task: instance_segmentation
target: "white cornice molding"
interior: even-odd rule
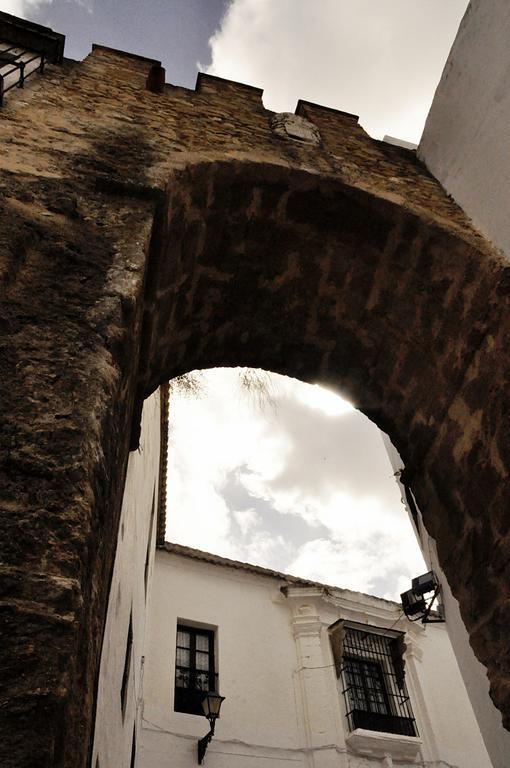
[[[321,623],[323,627],[328,627],[332,621],[324,616],[324,611],[327,605],[330,615],[332,606],[339,617],[350,623],[382,630],[386,633],[391,632],[395,634],[402,632],[406,634],[407,656],[421,662],[423,654],[419,641],[426,629],[420,622],[410,622],[395,603],[360,593],[343,590],[339,593],[326,587],[298,586],[288,586],[284,593],[291,606],[294,617],[299,616],[301,621],[297,622],[303,627],[306,622],[302,619],[306,614],[314,613],[314,621]]]
[[[287,586],[285,589],[285,595],[289,600],[293,600],[297,599],[301,600],[306,599],[319,599],[323,597],[324,593],[324,588],[306,586],[302,587],[296,586]]]

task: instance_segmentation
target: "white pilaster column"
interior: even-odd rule
[[[405,653],[406,669],[406,683],[409,693],[420,736],[423,743],[422,750],[423,758],[427,761],[434,762],[440,760],[439,752],[423,694],[419,680],[418,667],[421,662],[423,654],[418,642],[418,635],[425,631],[423,626],[414,624],[404,628],[408,630],[405,637],[406,649]]]
[[[326,658],[323,652],[322,637],[323,626],[313,604],[299,602],[293,610],[292,625],[297,651],[297,678],[301,694],[306,742],[310,757],[310,765],[316,768],[347,768],[347,760],[342,730],[339,728],[337,694],[334,669],[330,658]]]

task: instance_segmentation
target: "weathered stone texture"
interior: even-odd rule
[[[0,703],[0,762],[6,766],[85,766],[90,742],[95,680],[129,443],[134,444],[141,401],[164,380],[194,368],[216,365],[253,365],[338,387],[393,438],[403,457],[428,528],[437,539],[441,560],[460,605],[477,654],[488,667],[495,702],[510,719],[510,658],[504,632],[509,623],[508,422],[508,269],[410,151],[369,139],[352,116],[300,102],[297,113],[318,127],[320,146],[281,138],[271,130],[259,90],[201,75],[195,92],[167,85],[161,94],[144,87],[153,62],[97,47],[84,62],[55,67],[7,100],[0,117],[2,143],[0,257],[4,294],[0,314],[3,421],[1,433],[0,516],[2,664],[7,670]]]

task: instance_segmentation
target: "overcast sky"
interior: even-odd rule
[[[202,396],[192,397],[177,392],[171,396],[168,483],[168,539],[226,556],[336,585],[393,598],[410,586],[410,579],[426,570],[407,515],[379,431],[369,420],[334,393],[274,374],[269,382],[270,401],[260,400],[242,388],[236,369],[216,369],[202,373]]]
[[[274,407],[259,408],[239,390],[237,373],[225,369],[204,375],[204,396],[187,399],[175,395],[172,402],[168,497],[169,539],[328,583],[395,598],[424,567],[377,429],[335,396],[280,377],[274,378]],[[376,138],[386,134],[418,143],[429,106],[468,0],[208,0],[0,0],[0,10],[25,16],[66,34],[66,56],[81,60],[95,42],[163,60],[168,82],[194,88],[197,69],[264,88],[265,107],[277,111],[293,111],[299,98],[358,114],[363,127]]]

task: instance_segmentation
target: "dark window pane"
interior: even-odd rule
[[[196,683],[195,687],[200,690],[208,691],[210,690],[209,683],[209,673],[197,672],[196,675]]]
[[[176,657],[176,662],[178,666],[183,667],[190,667],[190,651],[185,649],[177,648]]]
[[[209,652],[209,636],[201,634],[196,634],[196,647],[197,651],[202,651]]]
[[[176,686],[182,688],[188,688],[190,684],[190,675],[189,671],[180,669],[176,669]]]
[[[361,671],[361,662],[350,659],[346,663],[345,671],[348,690],[348,697],[351,710],[352,709],[367,709],[367,703],[365,691],[362,683],[363,679]]]

